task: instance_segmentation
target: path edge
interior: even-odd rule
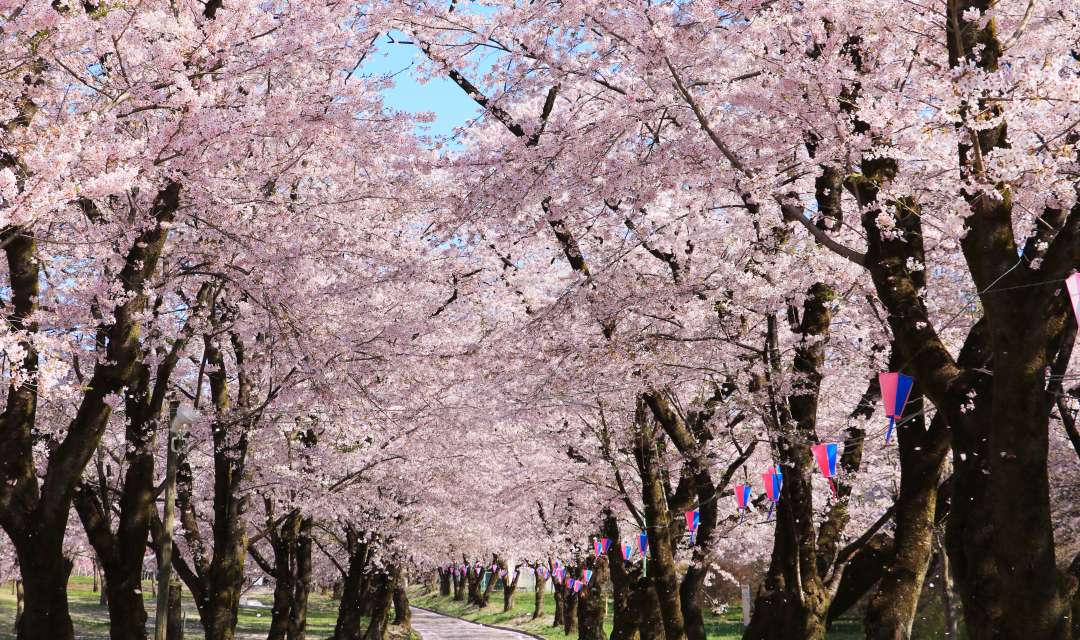
[[[516,633],[539,640],[547,640],[541,636],[523,630],[497,625],[492,625],[442,613],[435,610],[410,603],[409,606],[438,615],[459,620],[483,627]]]

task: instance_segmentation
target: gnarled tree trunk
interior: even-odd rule
[[[579,640],[608,640],[603,628],[607,610],[607,595],[604,588],[609,579],[608,562],[606,556],[588,558],[585,566],[593,571],[591,579],[579,595],[578,610]]]

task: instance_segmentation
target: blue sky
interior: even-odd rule
[[[386,73],[394,74],[395,87],[383,92],[387,106],[393,109],[412,113],[431,112],[436,115],[435,121],[425,126],[423,133],[440,137],[452,135],[454,127],[459,127],[479,115],[479,107],[452,81],[444,77],[435,78],[425,84],[418,83],[412,72],[414,66],[424,61],[423,53],[414,45],[391,41],[387,34],[380,34],[374,51],[357,72],[361,75],[380,75]],[[408,41],[408,37],[400,33],[392,33],[394,40]]]

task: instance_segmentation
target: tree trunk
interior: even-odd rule
[[[166,640],[183,640],[184,636],[183,621],[182,598],[182,590],[180,582],[177,580],[170,581],[168,595],[169,599],[167,612],[168,616],[166,626]]]
[[[465,584],[467,580],[467,577],[464,572],[459,569],[457,575],[455,575],[452,582],[453,586],[453,601],[462,601],[465,599],[466,591]],[[468,571],[467,567],[464,571]]]
[[[539,619],[543,614],[546,580],[540,577],[539,573],[534,573],[534,608],[531,620]]]
[[[67,584],[72,564],[62,553],[62,540],[53,535],[46,536],[39,532],[28,540],[12,541],[15,547],[22,577],[23,609],[17,632],[17,640],[73,640],[74,632],[69,613],[67,594]]]
[[[450,596],[451,592],[451,585],[453,578],[452,572],[442,568],[438,568],[438,574],[439,596]]]
[[[647,582],[640,582],[640,572],[631,569],[621,555],[622,543],[618,523],[611,511],[606,511],[603,523],[602,533],[612,541],[606,558],[613,590],[612,596],[613,610],[612,626],[609,640],[635,640],[638,636],[642,618],[641,603],[635,600],[636,589],[648,588]]]
[[[361,633],[361,602],[365,597],[363,576],[367,571],[370,558],[370,550],[368,544],[360,539],[355,532],[348,530],[346,534],[348,547],[350,556],[348,570],[342,586],[342,592],[333,640],[358,640]]]
[[[467,599],[468,603],[479,607],[482,606],[482,593],[480,588],[482,581],[483,569],[478,576],[475,565],[469,565],[466,576],[468,592]]]
[[[868,593],[879,582],[887,567],[892,562],[893,546],[892,538],[885,534],[879,533],[869,539],[855,554],[848,563],[827,614],[827,625],[831,623],[845,613]]]
[[[1048,287],[1044,283],[1065,278],[1080,261],[1080,243],[1076,238],[1079,210],[1048,212],[1038,220],[1057,234],[1046,234],[1046,250],[1022,248],[1017,262],[1018,244],[1014,229],[1013,193],[987,185],[962,192],[972,211],[965,219],[961,247],[987,320],[993,362],[988,489],[992,537],[989,550],[999,572],[991,590],[989,611],[994,637],[1069,638],[1067,596],[1071,586],[1056,566],[1048,464],[1050,400],[1046,391],[1046,375],[1053,356],[1058,352],[1064,323],[1072,321],[1059,285]],[[960,28],[963,14],[987,6],[980,0],[956,0],[946,3],[946,43],[952,70],[974,67],[989,74],[998,73],[1002,46],[994,20]],[[1009,145],[1007,118],[1001,117],[992,127],[980,128],[970,141],[958,144],[960,176],[966,181],[981,171],[979,159]],[[979,112],[979,118],[996,119],[1003,115],[1000,106],[983,99],[961,110]],[[1035,268],[1030,262],[1037,257],[1047,259]]]
[[[407,629],[411,629],[411,613],[407,591],[407,581],[400,564],[394,567],[393,581],[394,583],[392,596],[394,612],[394,618],[392,624],[404,626]]]
[[[607,596],[604,587],[608,580],[608,560],[604,555],[598,558],[590,557],[585,565],[594,571],[590,581],[580,593],[578,608],[579,631],[578,636],[579,640],[608,640],[603,628],[607,610]]]
[[[248,412],[254,402],[250,380],[245,369],[245,346],[240,336],[228,333],[235,367],[235,383],[230,381],[222,342],[208,334],[204,336],[204,357],[215,416],[210,426],[213,443],[213,493],[212,544],[208,545],[203,539],[193,500],[193,472],[186,456],[180,455],[177,473],[177,505],[182,529],[191,557],[191,565],[183,558],[178,546],[174,545],[173,566],[193,595],[207,640],[234,640],[240,599],[243,589],[245,564],[248,553],[245,512],[249,495],[242,490],[246,466],[249,436],[259,418],[257,411]],[[228,393],[233,385],[236,390],[235,409]],[[211,318],[211,326],[219,326],[222,320],[216,316]],[[237,421],[233,415],[233,410],[247,418]]]
[[[642,579],[632,593],[632,606],[637,610],[640,620],[638,629],[640,640],[664,640],[664,626],[658,597],[650,579]]]
[[[513,578],[508,581],[504,577],[503,596],[503,613],[512,611],[515,606],[515,595],[521,573],[521,564],[513,568]]]
[[[277,539],[273,545],[275,564],[269,568],[273,569],[271,576],[275,582],[271,615],[271,620],[267,640],[283,640],[287,638],[295,588],[293,574],[290,570],[291,558],[291,531],[293,524],[291,515],[276,534]]]
[[[479,600],[478,605],[481,609],[487,607],[490,601],[490,596],[498,579],[498,574],[494,571],[488,572],[486,570],[481,575],[481,579],[487,574],[488,578]],[[499,564],[497,557],[493,559],[493,564]]]
[[[13,584],[13,588],[16,596],[16,609],[13,627],[13,632],[17,635],[20,625],[24,608],[24,594],[23,581],[20,579],[16,579]]]
[[[670,535],[671,519],[657,455],[655,429],[644,398],[639,396],[635,417],[636,436],[634,446],[634,454],[641,479],[645,520],[648,525],[651,581],[655,587],[667,640],[685,640],[684,623],[679,595],[679,587]]]
[[[578,626],[578,607],[579,601],[578,594],[575,594],[571,589],[567,589],[564,596],[564,606],[563,627],[565,635],[570,635],[576,633]]]
[[[143,640],[147,637],[146,626],[148,618],[145,608],[141,585],[141,562],[138,571],[127,571],[124,567],[114,566],[108,568],[102,563],[103,572],[104,596],[106,596],[109,614],[110,638],[116,640]]]
[[[372,577],[371,594],[372,605],[370,621],[362,640],[385,640],[387,631],[389,618],[392,607],[393,593],[395,586],[393,578],[390,574],[384,571],[380,571]]]
[[[894,549],[892,562],[887,566],[877,592],[870,602],[866,612],[864,628],[867,640],[909,639],[925,576],[932,556],[938,486],[949,442],[943,416],[936,416],[928,432],[921,414],[923,403],[921,395],[913,393],[909,405],[912,416],[897,432],[901,471],[900,493],[896,502]]]
[[[553,577],[552,580],[553,587],[554,613],[552,627],[558,628],[565,624],[566,598],[566,587]]]
[[[949,559],[939,535],[935,535],[935,544],[939,560],[940,592],[943,610],[943,636],[949,640],[956,640],[959,636],[960,625],[957,614],[956,601]]]
[[[294,581],[294,591],[289,623],[288,640],[306,640],[306,619],[309,596],[311,592],[313,567],[312,554],[312,532],[313,522],[312,518],[308,517],[302,520],[296,541],[295,560],[296,577]]]

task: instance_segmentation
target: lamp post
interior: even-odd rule
[[[198,416],[198,410],[174,400],[170,405],[171,416],[169,425],[166,472],[164,495],[163,522],[160,557],[158,572],[158,590],[156,606],[155,633],[154,640],[165,640],[166,634],[172,547],[172,538],[174,522],[174,508],[176,489],[176,475],[178,463],[178,451],[187,429]]]

